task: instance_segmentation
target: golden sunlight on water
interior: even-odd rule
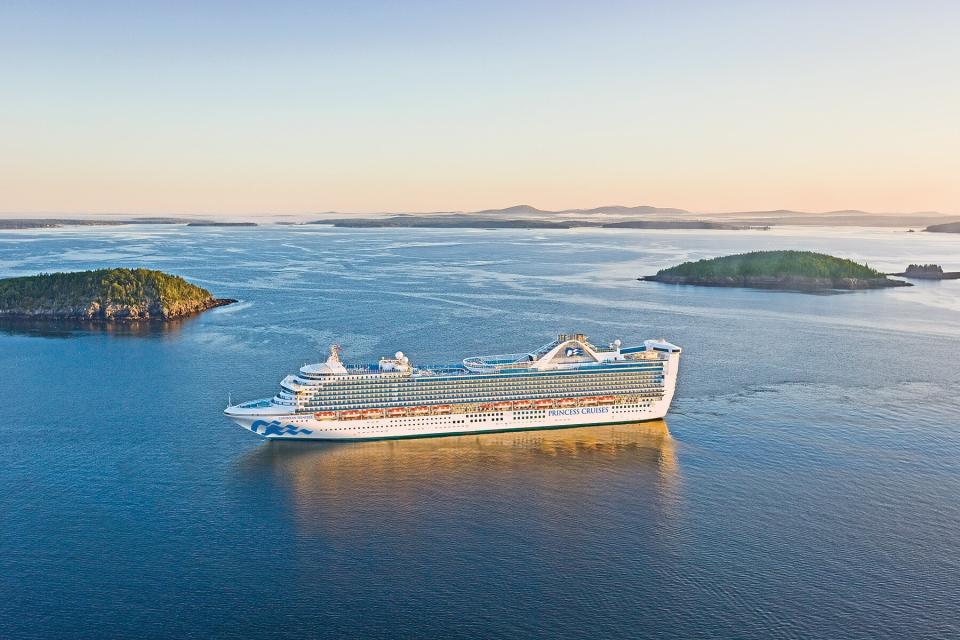
[[[371,513],[413,511],[429,500],[443,500],[445,495],[471,495],[477,501],[492,499],[485,489],[505,477],[512,477],[528,491],[544,500],[583,493],[585,500],[605,482],[634,482],[663,506],[675,503],[679,475],[675,446],[665,420],[632,424],[398,440],[345,443],[275,442],[265,443],[239,461],[239,473],[257,482],[283,488],[299,530],[323,530],[329,534],[348,531],[351,525],[360,526]]]

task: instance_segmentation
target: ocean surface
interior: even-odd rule
[[[149,267],[175,273],[239,303],[163,327],[0,326],[0,638],[949,638],[960,634],[960,281],[920,283],[916,287],[829,295],[670,286],[635,279],[681,261],[757,249],[815,249],[897,272],[911,262],[935,262],[960,271],[960,236],[888,230],[795,228],[758,231],[339,229],[318,226],[235,228],[136,226],[0,232],[0,277],[111,266]],[[352,444],[266,443],[222,417],[226,402],[271,396],[284,375],[325,356],[332,341],[342,344],[347,361],[369,362],[402,349],[415,364],[453,361],[475,354],[524,351],[574,329],[600,342],[664,337],[684,347],[677,398],[665,423]]]

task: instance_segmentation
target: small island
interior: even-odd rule
[[[605,223],[600,226],[604,228],[643,229],[674,230],[690,229],[701,230],[747,230],[751,227],[740,225],[699,220],[661,220],[629,220],[627,221]]]
[[[914,279],[937,280],[956,279],[960,279],[960,272],[944,272],[941,266],[936,264],[910,264],[904,272],[890,275],[894,275]]]
[[[259,224],[252,222],[228,222],[206,221],[194,221],[189,223],[185,226],[192,227],[257,227]]]
[[[953,222],[951,223],[947,223],[931,225],[925,228],[924,231],[928,232],[947,233],[960,233],[960,222]]]
[[[180,277],[154,270],[116,268],[80,272],[58,273],[0,279],[0,319],[60,320],[82,320],[100,322],[159,321],[171,320],[235,302],[235,300],[214,298],[209,291],[189,283]]]
[[[683,263],[677,266],[659,271],[656,275],[639,278],[643,280],[672,284],[686,284],[706,286],[743,287],[806,291],[838,289],[847,290],[911,286],[905,282],[888,278],[884,274],[869,267],[850,260],[808,251],[760,251]]]

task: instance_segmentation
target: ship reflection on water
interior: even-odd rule
[[[674,443],[664,420],[632,424],[352,443],[266,442],[239,460],[238,472],[243,484],[251,483],[260,497],[281,503],[294,514],[296,528],[300,532],[350,536],[367,526],[411,530],[422,524],[420,518],[435,518],[438,511],[453,519],[446,525],[482,512],[495,519],[499,513],[520,508],[523,513],[535,518],[538,512],[569,508],[582,510],[584,502],[599,505],[629,494],[628,503],[661,511],[677,501],[679,474]]]

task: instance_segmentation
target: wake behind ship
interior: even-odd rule
[[[343,365],[338,347],[334,346],[326,362],[307,365],[282,380],[276,397],[228,406],[224,413],[239,425],[269,439],[357,440],[413,437],[625,423],[659,419],[666,415],[675,391],[681,348],[662,340],[646,340],[641,346],[623,347],[619,339],[602,348],[591,344],[584,334],[560,334],[557,339],[530,353],[465,358],[462,364],[414,367],[401,351],[372,365]]]

